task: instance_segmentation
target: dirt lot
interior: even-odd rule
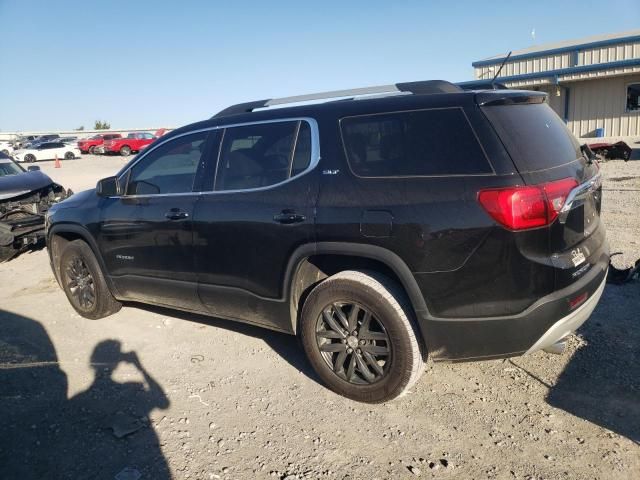
[[[640,479],[640,283],[608,287],[590,321],[571,340],[569,350],[559,357],[542,353],[516,359],[462,364],[428,364],[427,371],[409,396],[389,404],[370,406],[340,398],[319,384],[293,337],[221,320],[138,306],[127,306],[110,319],[87,321],[73,311],[51,274],[45,250],[23,255],[0,268],[0,478],[147,479],[287,478],[368,479],[373,478]],[[640,161],[610,161],[601,167],[605,175],[604,214],[612,250],[625,252],[615,261],[629,264],[640,256]],[[76,190],[93,186],[97,179],[114,172],[126,162],[122,157],[85,157],[81,160],[65,161],[58,171],[47,161],[40,165],[57,181]]]

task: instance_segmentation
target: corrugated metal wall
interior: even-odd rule
[[[508,76],[528,74],[579,66],[591,65],[640,58],[640,41],[636,41],[607,46],[582,50],[577,45],[575,51],[562,52],[558,54],[546,55],[542,51],[540,56],[506,62],[498,78]],[[474,69],[475,79],[492,78],[500,64],[501,60],[496,62],[496,64],[478,67]]]
[[[629,83],[640,82],[640,75],[628,75],[616,77],[565,83],[565,87],[569,88],[569,119],[568,126],[577,137],[588,137],[593,135],[596,128],[604,128],[604,136],[640,136],[640,111],[626,112],[626,88]]]

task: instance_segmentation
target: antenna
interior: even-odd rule
[[[500,66],[500,67],[495,74],[491,82],[492,87],[493,86],[496,79],[500,73],[505,64],[508,60],[510,57],[512,53],[512,51],[509,51],[508,55],[505,58]]]

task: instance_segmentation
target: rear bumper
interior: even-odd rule
[[[572,284],[540,299],[519,315],[481,318],[434,318],[425,313],[419,317],[422,333],[430,355],[435,361],[463,361],[510,357],[530,353],[549,347],[580,327],[589,317],[596,306],[604,289],[609,262],[608,250],[604,247],[598,260],[584,276]],[[569,301],[586,293],[587,297],[584,303],[572,310],[569,305]]]
[[[545,333],[526,353],[527,354],[548,348],[578,329],[590,316],[598,303],[605,287],[606,281],[606,273],[605,277],[598,288],[587,301],[571,313],[554,323]]]

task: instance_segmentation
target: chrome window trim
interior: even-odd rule
[[[126,199],[168,197],[172,196],[224,194],[235,193],[263,191],[278,187],[299,178],[313,170],[319,163],[321,157],[320,153],[319,130],[317,121],[311,117],[288,117],[258,121],[254,121],[220,125],[194,130],[177,135],[167,139],[153,146],[153,148],[143,152],[125,171],[116,176],[118,181],[126,177],[129,173],[141,160],[161,146],[172,141],[185,136],[208,131],[225,130],[229,128],[254,125],[298,121],[296,122],[304,121],[309,124],[311,131],[311,157],[309,165],[304,171],[279,183],[267,186],[248,189],[226,190],[217,191],[213,190],[207,191],[158,194],[134,195],[123,195],[125,194],[107,197],[110,198],[128,198]],[[215,175],[217,173],[219,158],[219,151],[215,161]]]

